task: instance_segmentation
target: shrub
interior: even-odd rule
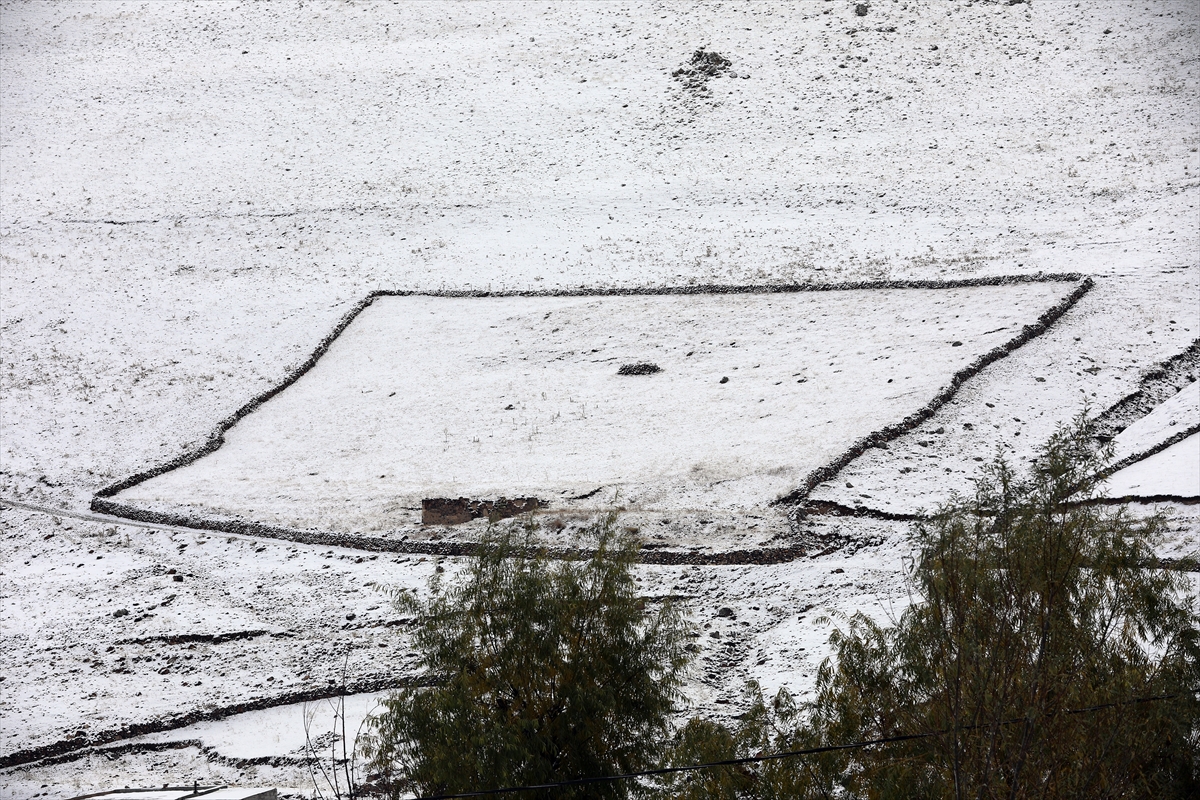
[[[594,550],[585,558],[552,560],[536,546],[535,525],[495,527],[458,578],[447,582],[434,578],[427,601],[402,593],[396,598],[400,608],[418,618],[413,644],[435,685],[427,689],[402,689],[385,700],[385,710],[373,720],[373,739],[367,753],[377,767],[392,776],[394,788],[432,794],[517,786],[640,770],[654,764],[680,694],[687,657],[685,646],[688,630],[680,613],[669,603],[650,613],[631,573],[640,546],[630,535],[617,532],[613,515],[592,524],[581,540]],[[633,786],[616,781],[559,791],[557,797],[626,797]]]

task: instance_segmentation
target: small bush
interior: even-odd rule
[[[680,613],[669,602],[652,613],[639,595],[632,571],[640,545],[626,532],[618,532],[611,514],[592,525],[580,542],[594,549],[591,557],[552,561],[537,547],[535,526],[495,527],[458,578],[447,582],[434,578],[427,601],[401,592],[396,599],[402,610],[418,618],[413,644],[435,686],[425,689],[405,689],[392,694],[375,720],[368,755],[396,789],[435,794],[516,786],[635,771],[654,765],[680,693],[688,655],[685,649],[688,630]],[[556,797],[626,798],[633,786],[624,781],[558,791]]]

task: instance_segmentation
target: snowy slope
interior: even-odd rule
[[[1174,353],[1197,335],[1195,196],[1194,11],[1189,4],[1107,4],[1091,8],[879,3],[862,19],[846,3],[671,7],[573,3],[556,10],[511,3],[477,6],[406,4],[382,7],[23,5],[7,8],[4,46],[6,129],[1,160],[5,361],[4,469],[13,488],[75,498],[196,443],[219,419],[303,357],[348,306],[373,288],[525,288],[947,276],[1076,270],[1108,277],[1079,314],[1101,318],[1104,335],[1081,352],[1107,368],[1097,378],[1099,395],[1129,390],[1138,368]],[[669,75],[702,43],[727,54],[747,79],[714,78],[710,97],[697,97]],[[1072,388],[1074,373],[1049,380]]]
[[[837,2],[706,4],[344,3],[22,3],[3,6],[0,55],[0,496],[83,511],[97,489],[192,450],[248,399],[279,383],[360,299],[375,290],[528,290],[915,279],[1073,272],[1094,276],[1096,286],[1048,331],[968,382],[933,418],[886,450],[870,450],[814,495],[903,511],[970,489],[971,472],[1000,446],[1018,462],[1086,401],[1103,410],[1137,388],[1143,373],[1200,336],[1199,9],[1191,2],[1078,4],[874,2],[865,18]],[[377,600],[365,581],[419,586],[434,563],[295,545],[68,521],[3,509],[0,756],[250,700],[265,702],[332,674],[331,653],[355,652],[365,681],[404,661],[402,641],[381,649],[357,622]],[[699,622],[730,627],[719,639],[708,636],[692,697],[704,713],[734,713],[742,678],[808,688],[828,629],[798,620],[800,607],[885,611],[903,600],[904,527],[845,517],[812,523],[852,547],[784,565],[646,568],[648,592],[687,591]],[[100,759],[0,774],[0,796],[84,793],[121,773]],[[136,775],[235,776],[238,772],[183,751],[145,756]],[[733,72],[697,90],[670,76],[702,45],[731,58]],[[1197,547],[1195,506],[1178,507],[1167,552],[1180,557]],[[178,645],[144,638],[254,630],[297,634]],[[160,585],[169,568],[196,577],[197,595]],[[717,621],[710,600],[739,608],[736,622]]]

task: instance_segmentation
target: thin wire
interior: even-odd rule
[[[825,753],[941,736],[949,733],[1014,724],[1027,721],[1026,716],[997,722],[955,727],[937,731],[900,735],[837,745],[833,745],[697,764],[662,768],[615,775],[590,777],[543,784],[417,797],[415,800],[452,800],[527,791],[535,791],[643,777],[692,771],[716,767],[735,766],[801,756]],[[1180,693],[1154,696],[1065,710],[1060,713],[1069,714],[1088,713],[1103,709],[1152,702],[1180,697]]]

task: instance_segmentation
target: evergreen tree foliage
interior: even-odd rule
[[[594,554],[576,559],[550,559],[538,547],[535,525],[495,527],[457,579],[432,581],[426,601],[402,592],[396,597],[400,608],[418,619],[413,644],[435,686],[392,693],[377,717],[368,754],[377,768],[392,776],[394,788],[432,794],[535,784],[634,771],[653,766],[678,701],[688,659],[685,646],[689,629],[679,611],[668,602],[652,612],[639,594],[632,570],[640,544],[609,515],[593,524],[581,540]],[[625,780],[557,791],[555,797],[625,798],[635,786]]]
[[[678,738],[670,758],[730,758],[934,731],[940,735],[859,749],[766,762],[733,775],[708,796],[759,798],[1151,798],[1200,796],[1200,647],[1195,606],[1186,575],[1159,567],[1152,547],[1164,528],[1163,517],[1137,518],[1097,503],[1096,475],[1108,454],[1094,449],[1082,417],[1048,441],[1029,473],[1022,477],[1000,457],[978,478],[975,498],[956,500],[915,529],[918,557],[911,579],[916,600],[891,628],[860,615],[834,637],[835,655],[820,668],[815,699],[802,710],[803,723],[763,737],[761,720],[767,709],[760,701],[736,728],[688,726]],[[667,782],[665,797],[700,797],[677,780]]]

